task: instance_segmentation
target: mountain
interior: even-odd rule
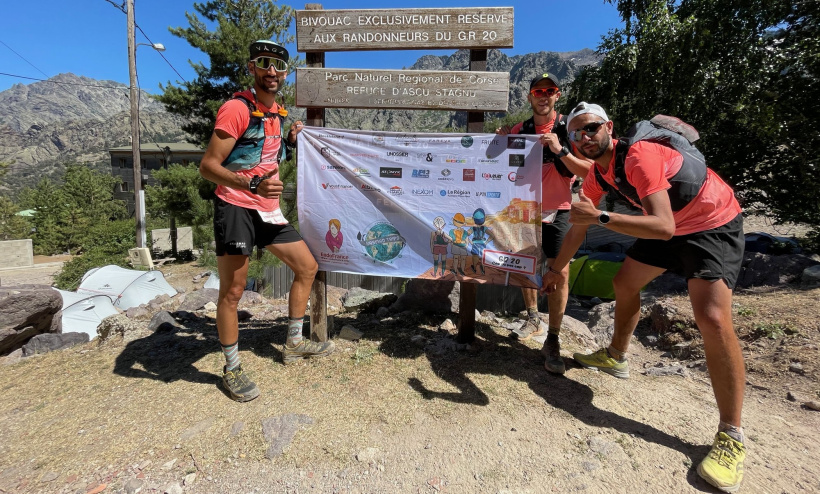
[[[48,80],[27,85],[17,84],[0,93],[0,161],[12,163],[9,173],[3,180],[9,190],[18,190],[24,186],[33,186],[41,177],[59,175],[65,163],[85,163],[97,169],[107,171],[108,159],[106,148],[130,145],[130,103],[128,86],[112,81],[101,81],[68,73],[58,75]],[[180,129],[184,119],[169,113],[148,93],[140,91],[140,104],[141,142],[161,141],[170,142],[185,140],[186,134]]]
[[[17,191],[24,186],[32,186],[44,176],[58,177],[66,163],[85,163],[101,171],[108,171],[108,148],[129,145],[131,133],[129,91],[126,85],[112,81],[100,81],[68,73],[28,85],[18,84],[0,93],[0,161],[12,163],[0,192]],[[600,58],[593,50],[586,49],[574,52],[541,52],[509,57],[496,49],[488,52],[488,71],[508,72],[510,76],[509,114],[529,109],[526,98],[530,80],[541,72],[548,71],[560,77],[563,85],[571,81],[584,66],[599,64]],[[438,131],[448,128],[466,128],[466,113],[428,110],[387,110],[329,109],[326,113],[326,125],[330,127],[376,130],[395,130]],[[188,137],[181,129],[183,117],[171,114],[149,94],[143,91],[140,97],[141,142],[183,142]],[[420,70],[469,70],[469,50],[459,50],[449,56],[422,55],[409,69]],[[304,119],[305,109],[292,108],[292,117]],[[487,118],[498,117],[504,114],[488,114]]]

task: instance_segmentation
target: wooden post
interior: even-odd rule
[[[323,342],[328,340],[328,335],[326,289],[327,272],[321,271],[315,276],[310,295],[310,328],[312,340]],[[306,125],[318,127],[325,127],[325,108],[307,108]],[[306,54],[306,66],[313,68],[323,68],[325,64],[325,52],[311,52]],[[305,4],[305,10],[323,10],[322,4]]]
[[[475,339],[475,312],[477,288],[477,284],[461,282],[460,286],[459,309],[459,318],[458,333],[455,340],[460,343],[472,343]],[[480,50],[470,50],[470,71],[485,71],[487,66],[487,49]],[[484,112],[467,112],[468,122],[467,129],[468,133],[484,133]]]

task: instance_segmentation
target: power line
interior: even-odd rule
[[[1,43],[7,48],[23,60],[45,76],[50,78],[50,76],[41,70],[36,66],[24,57],[18,53],[8,45],[0,39],[0,43]]]
[[[180,78],[185,82],[187,81],[177,70],[165,56],[161,52],[157,50],[157,52]],[[125,14],[128,14],[125,8],[125,4],[117,4],[111,0],[103,0],[112,5],[119,10]],[[146,39],[153,47],[154,43],[139,25],[135,22],[135,26]]]
[[[0,75],[18,78],[43,82],[62,85],[69,85],[89,87],[123,90],[127,90],[129,88],[127,86],[123,87],[109,86],[90,84],[65,82],[55,81],[48,79],[43,79],[24,76],[19,75],[0,72]]]

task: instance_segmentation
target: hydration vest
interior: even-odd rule
[[[631,208],[643,210],[637,191],[633,185],[627,181],[625,169],[625,159],[631,146],[637,142],[648,141],[674,149],[682,155],[684,161],[677,173],[668,179],[671,187],[668,191],[672,211],[676,212],[681,210],[697,196],[705,182],[707,175],[707,168],[704,156],[691,144],[699,138],[696,130],[679,119],[663,115],[658,115],[647,121],[641,121],[632,126],[624,137],[620,138],[615,149],[614,172],[615,181],[617,186],[613,186],[604,180],[597,166],[594,167],[596,181],[606,193],[614,193],[614,197]]]
[[[269,118],[278,118],[280,125],[280,147],[278,159],[280,163],[284,154],[286,159],[291,159],[292,149],[287,145],[284,130],[284,117],[278,113],[266,112],[259,117],[255,101],[251,101],[237,92],[232,99],[241,99],[249,109],[249,125],[241,137],[237,140],[232,150],[221,165],[231,171],[252,169],[260,164],[265,138],[265,120]]]
[[[555,112],[556,116],[553,122],[551,133],[556,134],[559,138],[560,143],[570,149],[568,142],[568,134],[566,124],[567,119],[566,114],[562,116]],[[563,163],[559,157],[558,159],[547,145],[543,149],[542,163],[547,163],[552,162],[561,176],[569,178],[574,175]],[[536,131],[534,121],[534,117],[531,117],[522,123],[520,134],[535,135]]]

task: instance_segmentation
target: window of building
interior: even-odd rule
[[[127,182],[123,182],[119,185],[121,185],[121,192],[128,192],[129,189],[128,184]]]
[[[124,158],[119,158],[119,168],[125,168],[126,166],[126,159]]]

